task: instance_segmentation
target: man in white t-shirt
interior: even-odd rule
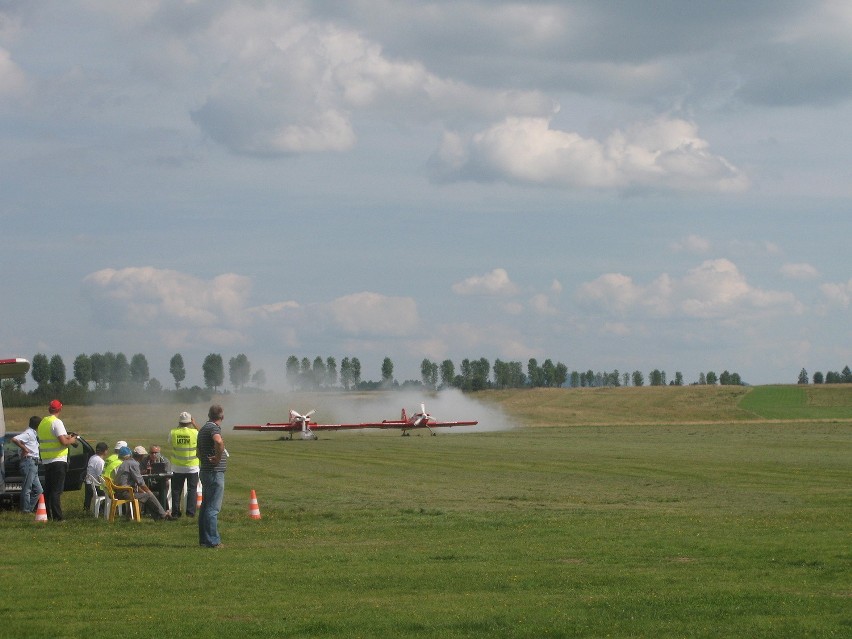
[[[28,429],[11,439],[21,450],[19,466],[21,475],[23,479],[20,501],[21,510],[25,513],[31,513],[35,510],[39,496],[44,492],[38,476],[39,460],[39,444],[37,432],[41,419],[37,415],[30,418]]]
[[[95,453],[88,459],[85,482],[84,510],[88,512],[90,508],[92,500],[95,494],[102,494],[102,490],[97,489],[100,484],[94,484],[90,478],[99,479],[103,472],[109,445],[105,442],[98,442],[95,447]]]
[[[44,490],[48,519],[55,521],[60,521],[64,519],[62,511],[61,500],[68,464],[68,447],[78,443],[78,436],[74,433],[68,433],[62,421],[58,417],[63,407],[62,403],[58,400],[52,400],[49,405],[49,415],[41,420],[38,430],[41,457],[45,472],[45,483]]]

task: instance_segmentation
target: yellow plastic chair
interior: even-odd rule
[[[114,522],[118,507],[126,504],[130,507],[132,519],[137,522],[141,521],[140,503],[135,497],[133,487],[117,485],[108,477],[104,477],[104,486],[111,502],[110,505],[109,522]],[[125,491],[131,496],[128,498],[118,497],[119,491]]]

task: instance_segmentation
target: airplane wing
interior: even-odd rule
[[[30,363],[28,360],[19,358],[14,358],[10,359],[0,359],[0,379],[5,378],[11,378],[23,376],[29,371]]]
[[[375,429],[396,429],[409,430],[419,428],[470,426],[478,425],[478,421],[466,421],[426,422],[416,425],[408,421],[394,420],[387,420],[380,422],[345,423],[331,424],[307,423],[311,431],[325,430],[329,431],[338,430]],[[268,423],[264,425],[234,425],[233,430],[272,431],[299,432],[302,428],[301,424],[285,423]]]

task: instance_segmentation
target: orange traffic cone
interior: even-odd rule
[[[252,488],[250,497],[249,514],[251,519],[261,519],[261,516],[255,490]]]
[[[43,494],[40,494],[38,499],[37,506],[35,513],[35,522],[48,522],[46,507]]]
[[[201,507],[202,503],[202,488],[201,483],[197,484],[196,507],[197,511]]]

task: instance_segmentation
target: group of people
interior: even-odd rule
[[[228,455],[220,432],[225,410],[219,405],[212,405],[208,412],[208,421],[200,428],[188,411],[180,413],[177,427],[169,431],[172,459],[164,457],[160,446],[153,444],[148,451],[141,445],[131,449],[126,441],[119,439],[110,455],[106,442],[98,442],[87,464],[87,476],[85,482],[84,508],[88,510],[94,496],[101,491],[99,477],[109,477],[116,486],[122,487],[119,497],[129,497],[130,492],[156,520],[174,520],[181,517],[181,495],[186,491],[185,513],[189,518],[196,515],[196,492],[200,480],[202,491],[202,502],[198,513],[199,543],[202,547],[223,548],[218,530],[218,517],[224,494],[224,477]],[[43,491],[48,520],[60,521],[64,519],[61,501],[68,465],[68,447],[78,445],[78,434],[67,431],[59,415],[63,407],[59,400],[52,400],[48,407],[49,415],[43,418],[31,417],[27,430],[11,440],[21,449],[20,466],[23,479],[20,508],[25,512],[33,512]],[[159,499],[145,480],[145,475],[171,475],[171,510],[163,508],[164,492]],[[44,467],[45,482],[42,487],[38,474],[40,460]],[[160,478],[160,489],[165,488],[165,478]]]

